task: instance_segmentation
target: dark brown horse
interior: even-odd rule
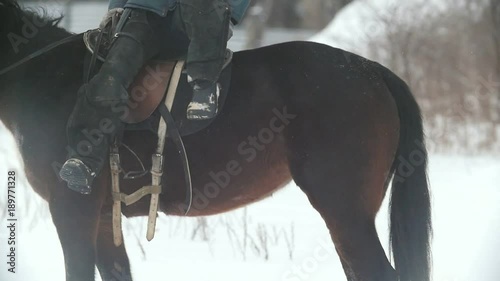
[[[293,180],[307,195],[312,205],[322,216],[329,230],[347,277],[351,281],[430,281],[430,256],[429,243],[431,230],[429,194],[426,175],[427,157],[419,108],[406,84],[390,71],[380,65],[345,51],[309,42],[292,42],[234,54],[230,94],[221,113],[210,127],[184,139],[191,165],[194,189],[194,204],[190,216],[211,215],[229,211],[263,199]],[[21,135],[20,148],[30,183],[38,194],[48,201],[64,253],[67,281],[94,281],[94,265],[98,267],[103,280],[113,280],[114,265],[119,264],[126,275],[131,273],[125,248],[113,246],[110,213],[111,207],[109,170],[102,172],[91,195],[85,196],[69,190],[57,177],[58,163],[64,163],[66,152],[65,124],[75,103],[78,86],[82,85],[84,44],[79,40],[59,47],[16,68],[0,77],[0,117],[7,127]],[[0,0],[0,69],[53,42],[71,35],[53,21],[21,10],[14,1]],[[163,181],[166,191],[161,197],[162,212],[172,215],[180,215],[185,197],[183,172],[174,145],[168,142],[165,154],[167,158]],[[391,240],[395,269],[390,264],[377,235],[374,221],[391,179],[393,179],[391,205]],[[151,132],[126,132],[123,140],[144,159],[149,159],[156,146],[156,135]],[[145,216],[148,210],[148,197],[122,210],[126,216]],[[128,193],[149,182],[145,179],[127,182],[121,187]],[[125,156],[123,162],[133,163],[131,156]]]

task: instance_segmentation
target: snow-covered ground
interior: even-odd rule
[[[133,268],[134,280],[199,280],[322,280],[346,280],[325,226],[319,215],[312,209],[304,194],[292,184],[285,189],[266,200],[236,212],[208,218],[208,226],[203,236],[201,231],[193,235],[197,219],[174,218],[161,216],[156,237],[151,243],[145,240],[145,222],[142,218],[125,220],[125,240]],[[430,181],[432,186],[434,226],[435,235],[433,244],[434,266],[434,281],[492,281],[498,279],[486,279],[484,270],[478,275],[478,269],[493,268],[500,260],[492,247],[499,233],[500,221],[500,157],[486,156],[476,157],[468,156],[430,155]],[[64,281],[64,265],[61,248],[55,230],[48,215],[47,205],[22,183],[18,190],[18,203],[28,202],[29,206],[17,205],[20,209],[18,235],[18,262],[16,274],[7,273],[4,260],[0,269],[0,280],[13,281],[38,280]],[[387,249],[388,234],[387,227],[387,204],[385,203],[377,219],[377,226],[381,240]],[[2,159],[16,159],[13,141],[4,132],[0,134],[3,144]],[[9,169],[20,169],[15,160],[9,164],[1,163],[0,174],[4,174]],[[3,259],[6,242],[6,232],[1,230],[0,241]],[[317,256],[316,251],[321,251],[325,255]],[[267,243],[263,243],[262,236],[268,239]],[[490,251],[492,256],[484,255]]]

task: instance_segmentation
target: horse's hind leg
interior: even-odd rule
[[[377,196],[368,192],[363,195],[355,185],[361,186],[363,174],[358,174],[356,179],[345,180],[341,180],[341,171],[333,176],[325,177],[312,173],[308,176],[297,176],[297,178],[310,178],[306,181],[297,180],[297,183],[307,195],[314,208],[319,212],[326,223],[347,277],[348,281],[396,281],[396,273],[388,261],[378,237],[374,223],[376,210],[367,208],[365,200],[371,200],[370,196]]]
[[[113,240],[112,221],[112,217],[110,213],[102,214],[100,219],[97,240],[97,260],[96,264],[103,281],[132,281],[129,261],[124,244],[123,242],[119,247],[115,247]]]
[[[316,136],[313,130],[305,132],[295,133],[294,138],[289,141],[289,157],[291,173],[296,183],[307,195],[314,208],[319,212],[326,223],[347,277],[349,281],[397,281],[396,273],[389,262],[380,243],[375,227],[375,216],[379,209],[386,191],[386,182],[392,162],[394,152],[397,142],[397,138],[386,140],[379,142],[372,138],[370,144],[360,145],[359,139],[365,139],[361,136],[353,136],[339,132],[339,137]]]
[[[374,223],[374,219],[357,214],[349,214],[338,215],[340,210],[337,208],[329,208],[324,206],[320,203],[314,202],[314,206],[322,215],[328,227],[348,280],[351,281],[397,281],[396,274],[388,261],[378,238]]]

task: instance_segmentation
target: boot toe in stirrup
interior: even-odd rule
[[[78,159],[70,159],[65,162],[59,174],[62,179],[67,182],[67,186],[72,190],[78,192],[82,194],[91,194],[91,185],[95,175],[87,165]]]
[[[217,116],[218,109],[218,101],[220,90],[219,84],[216,84],[211,87],[203,89],[197,89],[195,88],[192,100],[188,107],[187,112],[187,119],[192,120],[202,120],[211,119]]]

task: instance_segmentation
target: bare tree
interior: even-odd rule
[[[266,0],[255,3],[248,11],[245,20],[247,38],[246,47],[248,49],[256,48],[262,46],[262,42],[266,26],[269,19],[271,7],[273,3],[273,0]]]
[[[498,25],[493,26],[490,14],[497,15],[499,3],[494,0],[496,7],[484,6],[485,2],[477,1],[454,3],[449,0],[445,11],[430,7],[428,2],[424,1],[403,5],[397,5],[384,10],[374,9],[370,16],[376,15],[376,21],[381,32],[367,32],[369,57],[385,64],[406,80],[416,96],[423,110],[428,126],[427,134],[430,138],[431,147],[435,149],[476,151],[494,149],[498,147],[498,125],[500,102],[498,98],[500,90],[499,57],[499,42]],[[498,17],[493,21],[498,22]]]
[[[500,76],[500,2],[497,0],[490,0],[490,8],[493,25],[493,34],[497,56],[497,71]]]
[[[262,41],[266,27],[302,28],[306,28],[319,30],[325,27],[337,14],[337,13],[354,0],[259,0],[254,2],[249,10],[245,19],[245,23],[247,36],[246,48],[254,48],[262,46]]]
[[[330,0],[302,0],[301,4],[303,12],[302,22],[302,26],[306,28],[317,29],[321,29],[325,27],[336,15],[341,10],[346,6],[354,0],[338,0],[334,1]]]
[[[500,2],[497,0],[490,0],[491,12],[492,19],[493,25],[493,37],[496,55],[496,77],[497,81],[500,81]],[[493,141],[498,142],[500,135],[500,131],[495,127],[500,126],[500,89],[498,89],[496,97],[496,105],[497,103],[496,112],[496,118],[494,127],[495,131],[493,137]]]
[[[257,1],[257,5],[265,1],[271,5],[264,5],[270,9],[266,11],[270,14],[267,24],[269,26],[275,27],[296,28],[300,27],[300,22],[301,22],[297,7],[300,0],[261,0]]]

